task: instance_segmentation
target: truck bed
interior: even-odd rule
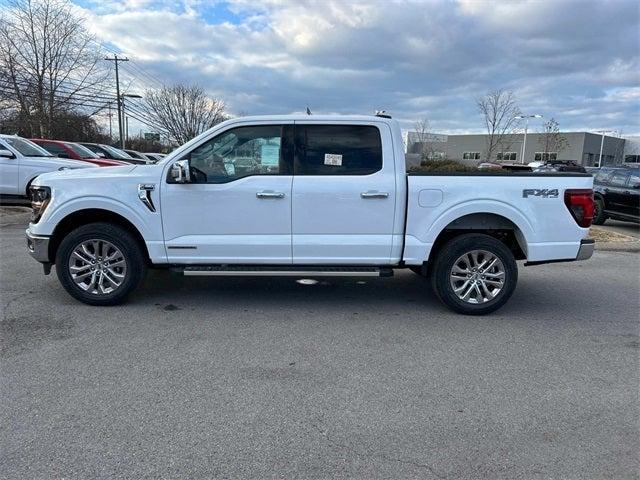
[[[422,263],[429,254],[440,233],[448,229],[463,229],[512,228],[528,262],[549,261],[575,258],[580,247],[580,240],[588,236],[588,228],[581,228],[574,219],[564,201],[564,192],[568,189],[592,189],[594,180],[589,173],[556,172],[550,173],[515,172],[416,172],[407,174],[407,204],[405,238],[403,260],[409,265]]]

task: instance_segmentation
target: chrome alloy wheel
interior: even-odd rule
[[[123,253],[114,245],[106,240],[92,239],[81,243],[75,247],[69,259],[68,267],[71,277],[78,287],[85,291],[96,295],[109,294],[116,290],[124,281],[127,271],[126,263]]]
[[[474,250],[460,256],[453,265],[450,274],[450,284],[454,292],[461,301],[473,304],[481,304],[489,301],[496,297],[504,287],[505,279],[505,269],[501,260],[493,253],[483,250]]]

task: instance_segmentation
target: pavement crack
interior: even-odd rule
[[[322,429],[319,425],[312,423],[309,424],[322,435],[324,437],[329,445],[349,451],[358,456],[365,458],[374,458],[376,457],[383,460],[405,464],[424,469],[430,472],[432,475],[441,480],[447,480],[446,476],[438,472],[430,465],[425,463],[421,463],[411,459],[397,458],[381,452],[366,453],[360,451],[352,446],[339,443],[331,439],[327,431]]]

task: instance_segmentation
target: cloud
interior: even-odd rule
[[[603,2],[562,0],[507,2],[460,0],[456,3],[431,1],[275,0],[187,1],[129,0],[125,2],[89,1],[79,5],[90,19],[94,33],[105,43],[123,52],[160,81],[199,83],[211,93],[224,99],[233,111],[252,114],[301,112],[308,104],[314,112],[364,113],[383,108],[393,113],[407,128],[418,118],[427,117],[435,130],[446,131],[481,131],[481,120],[475,108],[475,98],[494,88],[514,90],[522,110],[557,118],[564,130],[615,128],[629,133],[639,133],[637,88],[640,84],[639,29],[640,11],[634,1]],[[146,77],[135,79],[142,84]]]

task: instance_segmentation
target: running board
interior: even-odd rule
[[[356,277],[373,276],[388,277],[393,276],[393,271],[391,268],[379,267],[325,267],[303,266],[298,267],[290,266],[236,266],[230,265],[216,266],[198,265],[200,266],[174,267],[173,270],[181,271],[186,276],[283,276],[306,277],[324,277],[351,276]]]

